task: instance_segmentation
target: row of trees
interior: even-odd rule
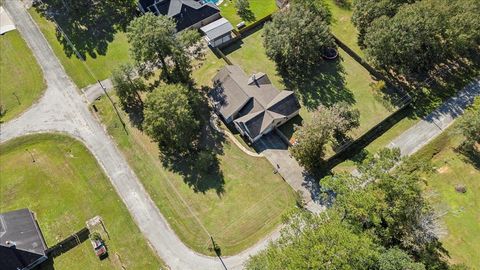
[[[317,216],[304,211],[296,211],[289,218],[279,240],[271,244],[267,249],[252,257],[246,265],[247,269],[359,269],[397,270],[404,269],[416,270],[427,269],[463,269],[462,266],[450,266],[443,260],[442,248],[435,235],[435,217],[427,202],[423,199],[420,185],[422,170],[417,166],[419,162],[406,160],[398,166],[394,166],[401,160],[399,150],[384,149],[374,156],[368,157],[359,167],[359,173],[356,177],[348,173],[342,173],[322,179],[322,184],[327,200],[333,200],[333,207]]]
[[[138,125],[159,145],[162,155],[169,155],[182,156],[197,148],[201,131],[202,119],[200,115],[200,107],[206,104],[200,92],[195,87],[191,77],[191,58],[200,37],[197,31],[187,30],[177,34],[174,20],[165,16],[155,16],[151,12],[132,20],[127,29],[127,35],[134,64],[123,65],[113,72],[112,79],[113,84],[123,109],[131,115],[137,115]],[[146,85],[147,80],[154,80],[153,84]],[[146,100],[142,102],[145,94]]]
[[[356,0],[354,3],[353,22],[359,30],[359,43],[365,48],[365,52],[372,62],[379,66],[408,76],[425,74],[434,69],[437,65],[459,57],[466,57],[478,51],[480,44],[480,21],[478,17],[480,10],[480,2],[475,0],[459,0],[455,1],[443,0],[423,0],[419,1],[409,0]]]

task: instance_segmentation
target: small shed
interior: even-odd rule
[[[205,38],[209,45],[213,47],[218,47],[226,44],[233,39],[232,33],[233,27],[227,19],[221,18],[199,29],[205,34]]]

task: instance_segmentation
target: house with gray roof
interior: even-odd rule
[[[173,18],[176,22],[176,27],[177,31],[181,31],[185,29],[193,28],[197,29],[212,22],[221,18],[220,11],[218,7],[214,4],[209,2],[205,2],[201,0],[139,0],[138,7],[142,13],[151,12],[157,15],[164,15]]]
[[[33,269],[42,263],[47,260],[47,247],[41,231],[32,212],[27,209],[22,209],[4,213],[0,213],[0,269],[5,270],[28,270]]]
[[[269,132],[285,123],[292,118],[299,114],[300,105],[293,91],[279,91],[271,82],[266,73],[258,73],[247,76],[239,66],[229,65],[219,71],[217,75],[213,78],[214,86],[210,95],[214,103],[217,113],[223,118],[226,123],[233,123],[238,131],[252,142],[254,142]]]

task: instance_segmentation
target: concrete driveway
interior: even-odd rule
[[[319,203],[319,186],[313,177],[308,174],[289,153],[287,146],[275,131],[259,139],[254,145],[255,149],[266,157],[287,183],[296,191],[301,191],[307,209],[315,213],[320,212],[326,208]]]

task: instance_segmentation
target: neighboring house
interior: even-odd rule
[[[205,34],[205,38],[209,45],[213,47],[219,47],[224,46],[231,42],[233,39],[232,31],[233,27],[227,19],[223,18],[215,21],[199,29]]]
[[[226,123],[233,123],[238,131],[252,142],[254,142],[275,128],[280,126],[299,113],[300,105],[297,99],[292,91],[280,91],[274,87],[266,74],[262,73],[256,73],[249,77],[237,66],[228,65],[218,72],[213,80],[214,84],[214,88],[211,93],[217,111],[222,117]]]
[[[0,269],[5,270],[28,270],[33,269],[38,266],[43,262],[47,260],[46,252],[47,248],[44,238],[32,212],[27,209],[22,209],[0,214]]]
[[[177,31],[181,31],[190,28],[195,28],[197,29],[214,21],[221,18],[219,7],[212,3],[205,3],[201,0],[139,0],[138,5],[139,9],[144,13],[148,12],[152,12],[157,15],[164,15],[173,18],[176,22]]]

